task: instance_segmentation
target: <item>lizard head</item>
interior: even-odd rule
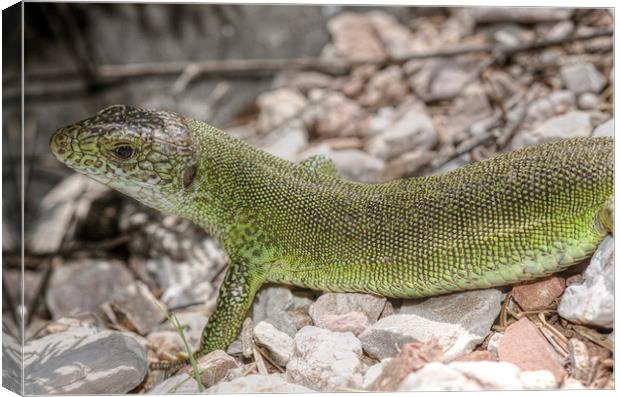
[[[58,130],[52,136],[50,142],[51,149],[56,158],[72,169],[109,186],[152,207],[167,212],[172,212],[182,204],[195,178],[197,170],[196,158],[189,129],[183,116],[172,112],[148,110],[121,105],[115,105],[103,109],[94,116]]]

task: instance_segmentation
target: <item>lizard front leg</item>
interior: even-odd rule
[[[223,282],[220,286],[216,309],[209,319],[207,324],[202,331],[200,347],[194,354],[195,359],[201,357],[215,350],[225,350],[236,339],[244,321],[247,313],[252,304],[254,297],[264,280],[264,272],[260,265],[251,264],[245,259],[231,257],[229,268]],[[150,366],[151,370],[159,370],[174,371],[190,363],[188,359],[178,360],[179,361],[154,363]]]
[[[231,262],[225,278],[220,288],[215,312],[212,314],[202,332],[200,347],[196,354],[197,358],[216,350],[225,350],[237,337],[256,293],[264,279],[264,273],[258,265],[251,265],[239,259]]]

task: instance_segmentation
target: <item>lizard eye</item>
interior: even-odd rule
[[[113,150],[114,155],[120,159],[124,160],[128,159],[132,157],[135,151],[134,150],[131,146],[126,145],[122,145],[115,148]]]

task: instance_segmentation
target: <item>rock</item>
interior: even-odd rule
[[[526,135],[530,137],[514,137],[531,144],[536,143],[536,144],[558,139],[578,137],[590,137],[592,130],[591,118],[589,114],[581,111],[571,111],[571,112],[551,118]]]
[[[361,139],[356,137],[341,137],[339,138],[332,138],[323,140],[321,143],[328,146],[330,149],[335,150],[358,149],[360,149],[363,147],[363,143]]]
[[[109,307],[114,314],[118,323],[128,329],[141,335],[145,335],[163,321],[165,317],[161,310],[166,310],[151,293],[147,286],[141,282],[137,282],[130,285],[123,291],[115,295],[110,303],[103,304]]]
[[[103,393],[124,394],[130,391],[142,382],[147,372],[147,358],[144,349],[131,337],[118,332],[88,328],[73,327],[65,332],[54,334],[26,343],[24,347],[24,394],[98,394]]]
[[[553,348],[532,322],[525,317],[519,320],[508,327],[500,341],[497,350],[500,361],[505,361],[510,362],[518,366],[521,370],[526,371],[549,370],[559,383],[565,375],[565,372],[560,358]]]
[[[378,134],[372,138],[368,144],[367,149],[368,153],[384,160],[391,160],[408,151],[429,149],[437,143],[438,138],[431,119],[425,114],[415,111],[410,111],[390,126],[382,133]]]
[[[496,359],[498,356],[497,348],[499,344],[501,339],[504,335],[504,333],[500,332],[495,332],[489,339],[487,346],[487,351],[489,351]]]
[[[326,391],[334,391],[339,387],[359,388],[362,384],[362,373],[363,365],[361,361],[362,351],[360,342],[352,333],[337,333],[308,325],[298,332],[294,340],[294,351],[286,369],[287,380],[297,383],[315,390]]]
[[[515,286],[512,291],[512,297],[519,305],[525,311],[539,310],[547,307],[564,292],[565,285],[565,281],[563,277],[552,276],[539,281]]]
[[[382,373],[388,363],[393,359],[389,358],[382,360],[378,363],[373,365],[367,369],[364,375],[363,379],[362,388],[366,390],[370,390],[371,385],[373,384]]]
[[[376,35],[373,27],[369,19],[366,15],[350,12],[343,12],[338,15],[329,21],[327,27],[332,36],[335,47],[339,55],[343,57],[350,62],[379,62],[386,60],[386,55],[382,42]]]
[[[385,52],[393,59],[403,59],[412,53],[416,51],[416,43],[414,35],[408,28],[400,24],[396,18],[384,12],[378,11],[372,11],[365,14],[371,23],[374,29],[374,33],[379,36],[383,44]]]
[[[385,165],[384,161],[369,154],[364,151],[355,149],[333,151],[330,157],[334,163],[338,171],[343,178],[354,181],[371,183],[378,181]]]
[[[407,86],[403,78],[403,73],[400,67],[393,65],[379,71],[373,74],[366,85],[364,94],[359,98],[359,102],[362,106],[369,107],[376,107],[390,105],[398,103],[406,97],[408,93]]]
[[[415,150],[403,154],[388,163],[384,169],[381,178],[382,181],[388,181],[412,176],[416,171],[429,164],[432,160],[436,158],[436,152],[425,150]]]
[[[170,307],[176,307],[203,302],[207,299],[214,301],[216,297],[216,293],[210,281],[210,276],[214,267],[209,266],[209,263],[201,263],[197,261],[187,261],[179,262],[164,256],[146,260],[146,267],[149,272],[155,274],[155,277],[161,287],[165,289],[160,299],[164,303]]]
[[[358,98],[363,92],[367,83],[379,70],[378,66],[371,64],[363,64],[358,66],[353,66],[349,76],[337,87],[337,91],[339,91],[349,98]],[[315,91],[310,93],[312,99],[316,100],[320,99]],[[329,92],[322,91],[322,95],[328,95]]]
[[[582,341],[574,337],[569,340],[568,347],[568,360],[570,364],[570,376],[582,382],[588,383],[591,371],[591,366],[590,355],[586,344]]]
[[[181,352],[185,352],[185,347],[182,340],[179,335],[169,322],[165,322],[158,327],[152,332],[147,335],[147,339],[154,352],[149,351],[149,357],[158,358],[165,352],[169,355],[174,357]],[[183,328],[185,337],[190,347],[193,351],[199,348],[202,331],[207,322],[208,317],[204,312],[196,310],[185,310],[174,313]]]
[[[270,356],[277,365],[286,366],[293,352],[293,339],[285,333],[278,330],[272,325],[265,321],[260,321],[254,328],[253,333],[255,341],[258,345],[266,348]]]
[[[260,289],[256,295],[252,307],[252,318],[255,323],[258,323],[268,318],[283,312],[293,307],[293,294],[290,288],[283,286],[267,286]]]
[[[551,40],[560,40],[569,37],[575,31],[575,26],[573,22],[569,20],[565,20],[554,24],[550,28],[546,33],[546,39]]]
[[[381,373],[370,386],[371,391],[394,391],[410,373],[417,371],[430,362],[442,362],[444,358],[441,348],[435,340],[429,343],[411,343],[404,345],[396,357],[389,359],[384,359],[383,361],[389,360]]]
[[[419,69],[409,77],[409,84],[416,95],[420,97],[426,103],[443,100],[449,100],[459,95],[462,91],[471,74],[460,65],[455,63],[437,59],[430,59],[432,60],[412,61],[405,66],[406,69]]]
[[[566,289],[558,307],[558,314],[565,319],[576,323],[594,325],[599,327],[612,328],[614,319],[614,281],[613,277],[614,267],[614,255],[613,236],[608,236],[601,244],[593,256],[584,274],[585,283],[569,285]]]
[[[308,308],[298,308],[296,309],[290,309],[286,311],[287,316],[291,322],[294,326],[296,330],[298,330],[306,326],[313,324],[312,320],[308,312]]]
[[[313,114],[310,118],[314,120],[314,131],[320,138],[354,136],[361,136],[365,135],[367,114],[357,103],[338,92],[331,92],[324,97],[320,107]]]
[[[53,253],[59,250],[63,239],[67,233],[70,239],[77,228],[71,228],[70,222],[72,222],[74,212],[76,220],[85,219],[94,201],[109,192],[108,187],[81,174],[73,174],[56,186],[41,199],[36,223],[26,237],[27,252],[36,253]]]
[[[459,361],[463,362],[472,361],[497,361],[497,357],[492,354],[491,352],[483,350],[475,351],[458,357],[452,361]]]
[[[483,340],[486,335],[478,335],[465,329],[459,324],[444,323],[427,319],[417,315],[399,314],[383,318],[363,332],[359,337],[365,352],[370,356],[377,359],[381,359],[394,356],[400,347],[406,343],[415,341],[428,342],[435,337],[444,351],[447,360],[449,360],[470,351]]]
[[[18,395],[23,395],[24,393],[22,388],[23,382],[22,363],[23,357],[22,344],[10,334],[3,332],[2,335],[2,387],[9,390]]]
[[[273,83],[273,87],[277,89],[285,88],[297,90],[301,92],[307,92],[313,89],[320,88],[328,88],[332,83],[332,78],[326,74],[310,71],[291,71],[285,70],[276,76]]]
[[[501,308],[501,292],[494,289],[458,293],[430,298],[424,301],[405,301],[401,307],[399,314],[383,318],[365,331],[360,336],[364,350],[371,356],[380,359],[395,355],[397,346],[401,346],[405,343],[417,341],[426,342],[436,337],[448,360],[469,352],[486,337]]]
[[[258,96],[256,103],[260,111],[257,126],[258,131],[262,133],[267,133],[280,126],[288,119],[294,116],[307,107],[307,99],[299,92],[293,89],[287,88],[281,88],[274,91],[264,93]]]
[[[123,292],[134,280],[132,275],[120,261],[111,260],[82,259],[69,262],[55,269],[51,277],[49,287],[46,294],[46,303],[54,319],[85,312],[90,313],[98,312],[99,306],[117,294]]]
[[[474,380],[484,389],[495,389],[500,390],[521,389],[521,383],[519,377],[519,368],[511,363],[484,361],[478,361],[476,362],[451,362],[449,366],[456,369],[470,379]]]
[[[324,293],[310,307],[309,313],[315,324],[325,315],[335,315],[344,314],[352,312],[360,312],[366,315],[370,321],[376,321],[381,313],[386,302],[386,298],[360,293]]]
[[[542,390],[555,389],[558,387],[558,383],[552,373],[548,371],[544,370],[538,371],[524,371],[518,374],[524,389],[537,390]]]
[[[590,63],[577,63],[564,65],[560,69],[560,75],[566,87],[575,94],[592,93],[599,93],[607,83],[605,77]]]
[[[437,328],[442,330],[445,337],[452,335],[457,338],[450,341],[450,346],[444,345],[444,351],[448,359],[469,352],[490,333],[490,329],[501,309],[502,293],[496,289],[485,289],[456,293],[429,298],[425,300],[404,300],[398,314],[415,315],[436,323]],[[428,340],[428,336],[423,332],[416,335],[422,340]]]
[[[228,371],[239,367],[239,365],[235,359],[223,351],[221,350],[216,350],[202,357],[197,360],[197,366],[199,370],[201,382],[204,387],[211,387],[221,380],[227,375]],[[193,372],[189,375],[194,377]]]
[[[320,317],[316,322],[315,326],[335,332],[350,332],[357,336],[370,326],[371,324],[367,316],[363,313],[354,311],[349,313],[333,315],[326,314]]]
[[[574,13],[574,9],[543,7],[476,7],[469,10],[472,17],[477,24],[504,22],[513,22],[529,24],[544,22],[569,20]]]
[[[129,243],[130,253],[134,255],[148,258],[167,259],[173,262],[171,266],[177,266],[177,263],[187,262],[192,267],[199,267],[203,273],[199,274],[192,268],[187,277],[195,281],[213,277],[228,261],[226,254],[218,245],[215,239],[208,236],[204,230],[190,221],[173,215],[167,215],[134,202],[129,202],[122,209],[119,221],[119,228],[128,233],[131,229],[132,239]],[[159,272],[158,261],[147,269],[157,276],[158,281],[164,288],[168,288],[178,283],[179,275],[172,274],[168,268],[163,274]],[[183,269],[184,275],[189,269]]]
[[[306,309],[314,302],[308,295],[298,291],[293,292],[290,288],[283,286],[269,286],[260,290],[257,294],[252,307],[252,318],[255,324],[265,321],[271,324],[277,329],[285,333],[293,338],[298,330],[296,318],[288,311],[296,309]]]
[[[26,308],[32,307],[31,305],[37,294],[39,287],[44,275],[44,273],[40,271],[35,271],[24,269],[22,273],[22,269],[10,269],[6,267],[3,272],[3,276],[5,279],[5,286],[6,290],[2,293],[9,294],[11,301],[21,305],[23,291],[23,303]]]
[[[517,390],[522,389],[522,384],[519,378],[519,368],[510,363],[500,362],[480,361],[476,362],[453,362],[447,365],[437,362],[428,363],[421,369],[407,376],[397,390],[402,391],[410,391],[414,390],[427,391],[441,390],[445,391],[490,390]]]
[[[531,126],[537,125],[556,115],[563,113],[570,109],[574,109],[576,101],[575,96],[571,91],[565,90],[558,90],[560,91],[555,91],[544,97],[535,100],[528,106],[524,124]]]
[[[601,112],[597,110],[591,110],[589,112],[592,125],[596,127],[606,122],[611,119],[612,119],[612,115],[609,113],[605,112]]]
[[[594,137],[605,137],[603,136],[613,137],[614,135],[614,120],[613,118],[596,127],[592,135]]]
[[[580,109],[585,110],[591,110],[596,108],[598,104],[598,98],[595,94],[589,93],[584,93],[579,95],[578,100],[578,105]]]
[[[421,369],[408,375],[399,386],[397,391],[441,391],[474,390],[483,390],[475,381],[469,379],[457,370],[444,364],[438,362],[434,362],[426,365]]]
[[[368,135],[375,135],[384,131],[395,121],[396,115],[394,108],[390,107],[381,107],[374,115],[370,116],[367,128]]]
[[[457,134],[468,131],[469,128],[477,122],[493,115],[493,111],[483,85],[473,83],[468,85],[458,97],[453,100],[448,112],[448,119],[445,130],[448,140],[452,141]]]
[[[302,122],[298,120],[291,121],[280,127],[274,130],[266,137],[262,140],[261,145],[262,149],[271,154],[289,161],[294,161],[297,157],[298,152],[308,144],[308,135]]]
[[[563,382],[561,388],[563,390],[582,390],[587,388],[579,381],[573,378],[567,377]]]
[[[182,373],[171,377],[158,384],[147,393],[150,394],[197,394],[201,392],[194,378],[186,373]]]
[[[253,375],[237,378],[231,381],[221,382],[205,391],[205,394],[230,394],[253,393],[305,393],[314,392],[314,390],[293,383],[289,383],[281,374],[271,374],[269,375]]]

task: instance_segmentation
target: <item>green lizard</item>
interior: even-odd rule
[[[609,138],[580,138],[556,141],[499,155],[440,175],[373,184],[353,182],[340,178],[333,163],[325,157],[314,157],[297,164],[272,156],[207,124],[174,113],[114,105],[103,110],[92,117],[56,131],[50,143],[54,155],[67,166],[163,212],[189,219],[215,236],[230,258],[229,268],[220,289],[216,309],[203,330],[198,356],[226,347],[236,338],[257,290],[266,282],[293,285],[325,291],[362,292],[397,298],[413,298],[509,284],[555,273],[590,256],[606,234],[613,230],[613,140]],[[165,362],[151,368],[170,368]]]

